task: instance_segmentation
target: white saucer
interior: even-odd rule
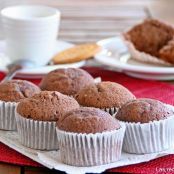
[[[51,71],[55,69],[62,68],[77,68],[82,67],[85,63],[85,61],[80,61],[80,62],[68,64],[53,65],[49,65],[41,67],[29,69],[24,69],[17,73],[16,77],[27,78],[39,78]],[[2,72],[7,72],[6,65],[10,63],[10,59],[5,55],[5,42],[6,41],[2,40],[0,42],[0,71]],[[65,49],[69,48],[73,46],[73,44],[66,42],[58,40],[57,40],[55,48],[55,54]]]
[[[119,37],[115,37],[102,40],[97,43],[102,46],[104,48],[102,52],[98,53],[95,57],[96,60],[102,64],[112,67],[113,70],[124,72],[126,74],[135,77],[144,79],[157,80],[173,80],[174,78],[174,67],[170,67],[160,66],[142,63],[135,60],[131,58],[129,52],[128,54],[127,48],[120,37],[118,36]]]

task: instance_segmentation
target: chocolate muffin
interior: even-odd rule
[[[141,154],[150,153],[154,153],[162,151],[168,149],[173,146],[174,140],[174,133],[173,135],[174,127],[173,128],[174,121],[174,117],[173,113],[174,109],[173,106],[166,105],[163,103],[157,100],[145,98],[141,98],[141,99],[134,100],[127,103],[121,107],[121,108],[116,115],[116,118],[120,120],[126,125],[126,129],[124,141],[123,146],[123,150],[129,153]]]
[[[172,64],[174,64],[174,39],[173,39],[170,41],[164,46],[159,50],[159,55],[161,59],[168,62]]]
[[[58,121],[66,112],[70,111],[79,107],[79,105],[76,100],[71,97],[62,94],[58,92],[52,91],[43,91],[38,94],[34,95],[33,97],[22,100],[18,105],[16,111],[17,111],[16,115],[17,125],[18,130],[21,143],[26,146],[31,148],[43,150],[49,150],[58,149],[59,146],[57,141],[56,130],[56,121]]]
[[[58,92],[52,91],[43,91],[38,94],[37,94],[30,98],[24,100],[19,103],[17,108],[17,112],[22,116],[26,118],[35,120],[44,121],[56,121],[66,112],[70,111],[79,107],[79,105],[76,100],[71,97],[64,95]]]
[[[111,114],[114,114],[121,106],[129,101],[134,100],[135,98],[135,97],[128,89],[117,83],[111,82],[99,82],[101,83],[93,84],[89,85],[78,92],[76,96],[76,100],[78,101],[80,105],[89,107],[93,107],[103,109],[107,111]],[[114,110],[111,109],[114,108]]]
[[[39,87],[28,81],[24,80],[11,80],[1,83],[0,84],[0,125],[0,129],[7,130],[16,130],[15,110],[17,103],[23,99],[33,96],[35,94],[40,92],[40,91]]]
[[[96,133],[115,130],[120,128],[120,125],[118,121],[112,117],[108,113],[96,108],[85,107],[81,107],[66,114],[65,115],[63,119],[58,122],[57,123],[59,129],[70,132],[83,133],[88,133],[86,134],[92,133]]]
[[[37,93],[41,92],[40,91],[39,87],[32,83],[28,81],[24,80],[12,80],[8,81],[5,82],[1,83],[0,84],[0,100],[8,102],[18,102],[22,99],[30,97]]]
[[[125,126],[120,124],[116,119],[106,112],[96,108],[86,107],[82,107],[71,111],[65,114],[63,118],[57,122],[57,126],[56,130],[57,130],[58,141],[60,145],[60,150],[61,160],[65,163],[70,165],[79,166],[89,166],[100,165],[109,163],[114,162],[120,159],[123,139],[125,130]]]
[[[124,35],[126,39],[131,41],[134,45],[137,50],[147,53],[151,54],[150,55],[158,57],[159,55],[159,50],[165,45],[173,38],[174,34],[174,28],[158,20],[154,19],[148,19],[146,20],[140,24],[136,25],[130,30],[126,33]]]
[[[80,90],[84,87],[86,86],[94,83],[94,80],[92,76],[87,72],[81,69],[75,68],[68,68],[66,69],[58,69],[51,72],[46,75],[42,80],[40,84],[40,88],[43,90],[53,91],[57,91],[67,95],[74,95]]]
[[[174,112],[168,107],[161,102],[157,100],[153,99],[143,98],[139,98],[141,99],[134,100],[129,102],[122,106],[120,110],[117,112],[116,117],[118,119],[122,121],[128,122],[132,122],[139,123],[137,122],[143,123],[147,123],[151,121],[158,120],[156,121],[165,119],[174,114]]]

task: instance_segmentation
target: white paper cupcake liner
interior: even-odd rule
[[[102,110],[109,113],[111,115],[115,117],[116,113],[118,112],[119,108],[115,107],[111,107],[113,108],[103,108]]]
[[[115,107],[111,107],[113,108],[98,108],[96,109],[100,109],[108,113],[112,116],[115,117],[116,113],[118,112],[119,108]],[[87,106],[79,105],[82,107],[86,107]],[[96,108],[96,107],[95,106],[95,108]]]
[[[45,150],[54,150],[58,149],[57,137],[56,132],[56,122],[43,121],[39,121],[25,118],[16,113],[17,129],[19,134],[20,140],[23,145],[34,149]]]
[[[91,134],[82,134],[67,132],[60,130],[56,127],[58,139],[60,149],[61,159],[63,163],[75,166],[92,166],[105,164],[109,163],[114,162],[120,159],[121,154],[122,146],[125,130],[125,125],[123,124],[120,129],[113,131],[101,133]]]
[[[148,63],[150,63],[160,65],[166,66],[170,66],[173,65],[163,60],[149,54],[144,52],[138,51],[133,44],[133,43],[128,40],[125,39],[123,35],[122,39],[125,43],[127,47],[132,58],[141,62]]]
[[[159,152],[168,149],[173,146],[174,146],[174,116],[172,116],[168,118],[167,119],[158,121],[154,121],[147,123],[142,123],[144,124],[138,123],[131,123],[125,122],[126,127],[125,136],[123,144],[123,149],[125,152],[138,154],[151,153]]]
[[[16,124],[15,113],[15,109],[17,105],[17,103],[15,102],[10,102],[0,101],[0,129],[5,130],[16,130]]]
[[[102,81],[101,77],[97,77],[94,79],[94,83],[98,83],[102,82]]]

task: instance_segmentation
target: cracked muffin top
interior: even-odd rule
[[[148,19],[143,22],[143,23],[136,25],[130,30],[126,33],[124,35],[126,39],[131,41],[134,45],[137,50],[147,53],[151,54],[153,56],[159,57],[159,50],[165,45],[173,38],[174,34],[174,29],[173,27],[166,24],[155,19]]]
[[[75,68],[69,68],[65,69],[58,69],[51,72],[46,75],[42,80],[40,84],[40,88],[43,90],[52,91],[57,91],[67,95],[74,95],[80,90],[84,87],[90,84],[92,84],[94,83],[94,79],[93,78],[89,73],[81,69]]]
[[[80,105],[84,106],[100,108],[109,108],[113,107],[120,108],[121,106],[127,102],[135,99],[135,97],[128,89],[121,85],[117,83],[111,82],[101,82],[99,83],[90,85],[84,88],[78,92],[76,96],[75,96]]]
[[[52,91],[43,91],[38,94],[37,94],[30,98],[25,99],[20,102],[17,107],[17,113],[26,118],[42,121],[56,121],[60,119],[65,113],[70,111],[79,107],[79,105],[75,99],[71,97],[64,95],[58,92]]]
[[[22,99],[30,97],[34,95],[35,94],[40,92],[40,88],[34,84],[28,81],[24,80],[12,80],[8,81],[5,82],[1,83],[0,84],[0,100],[8,102],[18,102]]]
[[[140,99],[134,100],[129,102],[122,106],[118,112],[117,111],[116,117],[118,120],[128,122],[132,122],[139,123],[137,122],[143,123],[147,123],[151,121],[160,120],[161,120],[165,119],[174,114],[174,112],[168,107],[163,103],[159,101],[154,99],[142,98]]]
[[[119,121],[117,120],[109,114],[108,113],[96,108],[86,107],[80,107],[80,108],[73,110],[65,114],[63,118],[58,122],[57,123],[57,127],[61,130],[69,132],[80,133],[88,133],[86,134],[93,133],[101,133],[106,131],[110,131],[119,129],[120,127]]]

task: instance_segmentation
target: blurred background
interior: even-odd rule
[[[62,13],[61,24],[60,26],[59,39],[75,43],[94,42],[101,39],[114,36],[127,29],[138,22],[147,17],[152,17],[158,18],[171,23],[174,24],[174,15],[173,11],[174,5],[174,0],[0,0],[0,7],[1,9],[8,6],[20,4],[40,4],[52,6],[58,8]],[[3,36],[1,26],[0,27],[0,37],[2,40]]]

